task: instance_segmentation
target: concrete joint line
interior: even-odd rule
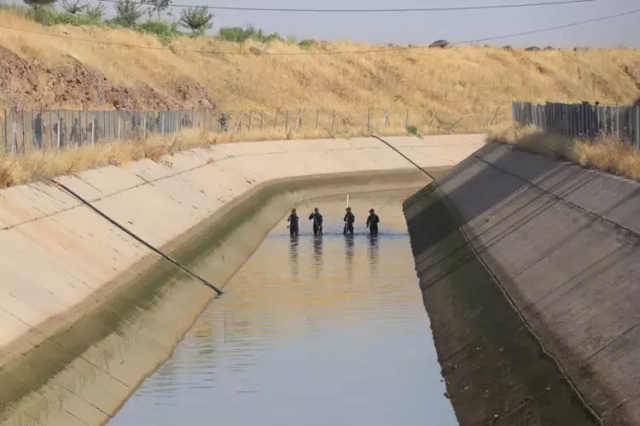
[[[529,323],[522,312],[508,293],[506,289],[497,276],[487,263],[478,252],[462,226],[457,226],[466,243],[475,256],[492,278],[514,311],[519,317],[528,331],[537,341],[543,353],[551,359],[555,363],[561,375],[566,381],[582,404],[591,414],[597,420],[600,425],[604,425],[603,419],[595,409],[590,405],[561,365],[560,361],[547,349],[539,335],[534,330]],[[375,135],[371,136],[382,142],[404,158],[434,181],[432,184],[440,197],[444,202],[445,198],[440,187],[434,177],[385,140]],[[485,160],[472,153],[472,156],[481,160],[501,171],[508,173],[494,166]],[[452,212],[451,207],[444,203],[451,214]],[[538,187],[534,184],[530,183],[531,186]],[[524,180],[516,176],[519,180]]]
[[[74,197],[97,214],[140,243],[191,276],[204,285],[210,288],[216,292],[219,297],[224,293],[217,287],[199,275],[188,269],[175,260],[140,237],[110,217],[99,209],[66,186],[52,179],[51,181]]]
[[[479,261],[490,275],[514,311],[518,315],[528,331],[537,341],[543,353],[551,359],[556,365],[561,375],[566,381],[574,392],[577,397],[583,405],[591,414],[597,420],[600,425],[604,425],[604,421],[602,417],[586,399],[569,376],[563,367],[558,358],[549,351],[540,337],[532,327],[497,276],[475,247],[471,242],[467,234],[462,226],[457,227],[468,246]],[[438,184],[434,183],[439,196],[444,200],[444,196]],[[447,209],[451,212],[451,208],[447,205]]]
[[[538,190],[575,209],[587,214],[595,217],[611,225],[632,235],[637,238],[640,238],[640,234],[622,225],[592,211],[576,204],[543,188],[536,184],[528,181],[515,174],[500,168],[483,158],[473,153],[472,156],[492,168],[517,179],[529,186]]]

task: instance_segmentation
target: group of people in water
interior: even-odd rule
[[[323,216],[320,212],[317,206],[309,216],[308,219],[313,222],[313,232],[315,236],[322,235],[323,231]],[[378,224],[380,223],[380,219],[373,208],[368,212],[370,213],[366,221],[366,227],[368,228],[371,235],[378,235]],[[351,208],[347,207],[343,222],[344,220],[344,227],[343,232],[345,235],[349,234],[354,235],[354,230],[355,216],[352,212]],[[293,208],[288,218],[290,235],[295,236],[299,235],[299,217],[295,208]]]

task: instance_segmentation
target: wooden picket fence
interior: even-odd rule
[[[513,102],[513,117],[516,122],[525,125],[534,125],[548,131],[559,133],[567,136],[579,138],[595,138],[599,136],[609,136],[634,145],[638,149],[640,149],[640,106],[603,106],[586,103],[578,104],[567,104],[547,102],[543,105],[526,102]]]

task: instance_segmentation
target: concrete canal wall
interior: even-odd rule
[[[404,203],[423,294],[449,394],[461,424],[574,424],[640,424],[640,370],[637,363],[640,356],[640,253],[638,247],[640,227],[640,185],[636,182],[493,144],[483,148]]]
[[[145,375],[167,356],[201,310],[215,294],[168,263],[58,187],[46,182],[0,190],[0,424],[104,424]],[[154,246],[162,248],[221,287],[273,225],[273,215],[281,215],[297,199],[315,194],[311,191],[290,194],[295,189],[316,187],[316,194],[322,194],[322,185],[363,190],[372,182],[379,188],[392,188],[416,177],[406,162],[375,139],[292,141],[224,144],[185,152],[154,162],[146,159],[123,167],[107,167],[57,179],[66,186]],[[426,138],[390,138],[392,142],[423,167],[437,169],[452,167],[482,145],[482,135],[458,135]],[[199,253],[214,246],[218,251],[210,269],[196,265]],[[234,244],[219,244],[233,233]],[[289,186],[277,189],[274,182],[289,182]],[[172,283],[163,288],[158,282]]]

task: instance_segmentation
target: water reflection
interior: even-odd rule
[[[314,273],[314,278],[318,278],[321,276],[323,267],[323,235],[313,236],[313,251],[314,269],[313,267]]]
[[[299,237],[296,235],[291,235],[290,237],[289,254],[291,274],[292,278],[296,279],[299,275]]]
[[[225,287],[225,295],[210,305],[176,350],[172,358],[145,382],[109,425],[152,425],[157,426],[222,424],[232,426],[258,425],[299,426],[391,426],[447,426],[457,424],[451,405],[443,395],[446,391],[429,331],[428,318],[423,307],[399,196],[394,194],[396,200],[386,206],[383,233],[372,237],[366,235],[342,236],[343,198],[333,201],[317,201],[325,215],[327,233],[322,237],[303,235],[292,240],[285,231],[286,224],[276,227],[258,250]],[[354,211],[366,210],[375,200],[353,200]]]
[[[379,253],[378,240],[379,235],[368,235],[369,243],[368,252],[371,276],[377,276],[378,270],[378,257]]]
[[[346,268],[347,276],[350,282],[353,280],[354,270],[354,235],[347,234],[344,238],[345,238],[345,252]]]

